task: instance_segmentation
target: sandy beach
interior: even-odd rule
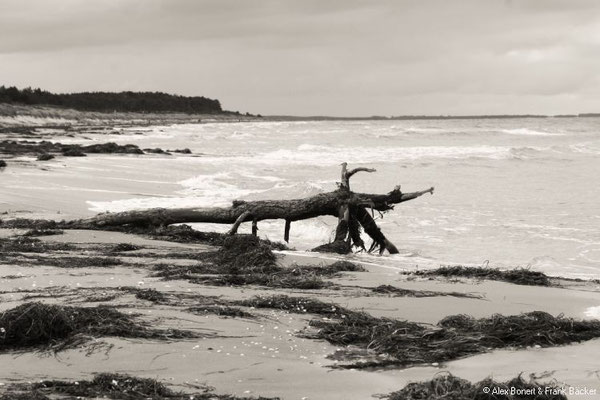
[[[340,348],[323,341],[302,338],[298,334],[307,328],[310,315],[299,315],[277,310],[248,310],[258,316],[252,319],[194,315],[185,311],[194,301],[182,301],[175,305],[156,305],[125,293],[106,303],[128,312],[139,313],[154,326],[181,328],[208,335],[204,338],[161,343],[113,338],[99,340],[115,347],[88,355],[86,348],[67,350],[54,355],[35,352],[6,352],[0,356],[4,384],[45,379],[79,380],[99,372],[120,372],[142,377],[154,378],[187,391],[195,385],[210,385],[225,393],[295,399],[365,399],[399,390],[409,382],[427,380],[441,371],[449,371],[458,376],[475,381],[491,376],[499,380],[509,379],[519,374],[553,380],[573,386],[599,389],[596,356],[600,342],[596,340],[561,347],[499,350],[437,365],[423,365],[407,368],[370,371],[331,369],[337,363],[327,357]],[[79,255],[92,256],[95,252],[85,248],[100,245],[128,243],[144,247],[127,257],[127,262],[137,262],[133,268],[124,265],[107,268],[64,268],[2,264],[1,275],[2,310],[15,307],[33,295],[41,295],[44,302],[95,307],[103,302],[86,302],[85,295],[116,293],[123,287],[152,288],[166,294],[199,294],[231,300],[246,299],[256,295],[285,294],[291,296],[309,296],[382,317],[434,324],[445,316],[463,313],[479,318],[497,313],[512,315],[536,310],[581,319],[587,309],[598,305],[600,297],[597,283],[564,282],[562,288],[539,288],[505,283],[462,279],[451,282],[441,279],[413,279],[388,269],[368,265],[367,272],[348,273],[333,281],[344,286],[343,290],[276,290],[258,287],[215,287],[149,277],[149,269],[138,266],[164,262],[186,263],[185,259],[175,260],[143,254],[174,251],[201,252],[210,248],[203,245],[186,245],[109,232],[68,231],[61,235],[43,237],[43,241],[76,244]],[[374,287],[384,283],[407,289],[446,292],[477,293],[482,299],[458,298],[445,296],[421,298],[360,295],[360,287]],[[23,232],[2,229],[3,237]],[[289,263],[287,256],[280,256],[280,262]]]
[[[275,250],[277,268],[292,269],[301,266],[325,266],[344,259],[362,267],[365,271],[346,271],[322,278],[332,285],[317,289],[282,288],[248,284],[217,285],[156,276],[157,265],[168,265],[172,268],[198,265],[197,255],[218,251],[220,247],[204,243],[181,243],[141,234],[95,230],[66,229],[27,239],[28,230],[6,227],[15,218],[59,220],[94,216],[88,202],[92,191],[94,200],[109,202],[131,194],[168,197],[176,188],[177,177],[162,167],[173,158],[152,154],[141,156],[115,154],[74,158],[59,157],[43,165],[31,156],[9,157],[10,166],[1,173],[0,210],[5,225],[0,225],[0,240],[7,246],[22,240],[58,249],[46,252],[4,250],[0,262],[0,311],[4,312],[31,301],[81,307],[111,306],[126,314],[134,314],[154,328],[183,330],[194,333],[194,338],[159,340],[112,337],[95,337],[77,347],[55,353],[38,348],[4,350],[0,355],[0,393],[15,384],[52,379],[78,381],[106,371],[156,380],[180,391],[195,392],[198,388],[213,387],[216,393],[245,397],[260,396],[285,399],[368,399],[400,390],[411,382],[427,381],[446,372],[475,383],[489,377],[505,382],[519,375],[560,386],[600,390],[596,356],[600,348],[599,339],[557,346],[508,347],[446,360],[380,368],[337,368],[349,360],[342,354],[349,349],[364,355],[365,349],[343,346],[310,337],[312,320],[332,321],[326,316],[247,306],[237,308],[249,314],[238,316],[190,310],[209,297],[227,305],[261,296],[281,295],[313,299],[380,318],[414,322],[431,328],[447,316],[465,314],[477,319],[500,315],[507,316],[539,311],[576,320],[588,320],[598,317],[593,308],[600,305],[600,285],[595,281],[552,278],[549,288],[465,277],[420,276],[411,273],[420,269],[417,265],[400,268],[385,263],[386,257],[365,259],[354,255],[345,256],[289,250]],[[72,265],[74,258],[87,260],[110,258],[112,266]],[[385,284],[411,292],[401,295],[376,293],[373,289]],[[138,292],[150,290],[158,291],[164,300],[155,301],[136,296]],[[112,252],[111,248],[124,243],[132,246],[128,251]],[[594,398],[587,395],[572,395],[568,398]],[[71,261],[55,263],[52,258]]]

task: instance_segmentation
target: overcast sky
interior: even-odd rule
[[[218,98],[225,109],[271,114],[361,116],[415,114],[467,114],[600,112],[600,1],[566,0],[392,0],[388,1],[324,0],[0,0],[0,85],[33,86],[59,92],[145,90]]]

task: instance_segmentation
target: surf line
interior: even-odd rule
[[[323,256],[322,253],[308,252],[298,252],[287,250],[273,250],[274,253],[279,254],[311,258],[315,258],[324,260],[335,261],[349,261],[348,258],[341,257]],[[409,269],[400,267],[388,266],[377,263],[369,262],[355,259],[351,259],[352,262],[356,262],[365,265],[399,271],[409,271]]]

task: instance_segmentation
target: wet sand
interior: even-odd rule
[[[449,371],[463,378],[477,380],[492,376],[497,379],[509,379],[519,374],[541,376],[578,387],[599,388],[596,355],[600,347],[600,340],[553,348],[497,351],[465,358],[444,364],[374,371],[330,369],[336,362],[327,358],[338,348],[326,342],[302,338],[300,334],[314,316],[260,309],[251,311],[260,317],[256,319],[227,318],[214,315],[198,316],[185,311],[190,304],[160,305],[137,299],[132,295],[124,295],[106,303],[123,307],[122,311],[140,313],[155,326],[181,328],[216,336],[209,338],[162,342],[108,338],[101,341],[114,346],[109,352],[99,351],[87,356],[85,348],[64,351],[54,355],[31,352],[5,353],[0,355],[0,375],[5,383],[53,378],[60,379],[84,379],[97,372],[121,372],[142,377],[151,377],[185,390],[194,385],[206,384],[215,387],[219,393],[246,395],[278,396],[284,399],[366,399],[400,389],[409,382],[430,379],[439,371]],[[252,287],[215,287],[149,277],[148,269],[123,265],[110,268],[63,268],[35,266],[1,265],[0,270],[0,311],[22,304],[25,295],[74,291],[70,296],[41,299],[46,302],[74,305],[99,305],[77,297],[76,293],[101,293],[124,286],[156,289],[166,293],[197,293],[229,300],[246,299],[258,294],[264,295],[277,293],[318,298],[353,309],[364,310],[374,315],[432,324],[445,316],[460,313],[483,317],[498,313],[507,315],[536,310],[583,319],[586,308],[600,305],[600,291],[594,283],[568,283],[566,288],[529,287],[498,282],[464,280],[456,281],[414,279],[387,268],[367,266],[367,272],[350,272],[334,281],[345,286],[342,290],[293,290]],[[77,243],[84,245],[130,243],[145,247],[134,257],[127,257],[128,261],[150,264],[164,261],[155,255],[170,251],[206,251],[210,246],[174,243],[144,238],[134,235],[109,232],[67,231],[61,235],[41,237],[43,241]],[[375,296],[359,296],[356,288],[381,285],[389,284],[408,289],[478,293],[483,299],[444,297],[414,298]],[[293,256],[280,255],[280,263],[289,264]],[[21,231],[0,229],[4,237]]]

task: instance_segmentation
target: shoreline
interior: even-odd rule
[[[109,231],[66,230],[39,236],[23,236],[28,230],[0,226],[0,244],[11,246],[15,241],[43,247],[37,251],[0,250],[0,309],[2,313],[33,301],[61,306],[94,307],[102,304],[128,314],[140,314],[140,320],[160,329],[178,329],[195,333],[196,338],[157,341],[124,337],[98,337],[75,348],[66,349],[51,357],[39,349],[0,352],[1,395],[12,384],[51,378],[71,381],[90,380],[96,372],[115,372],[152,379],[190,393],[199,387],[214,386],[216,393],[247,397],[265,396],[286,399],[365,399],[398,391],[411,382],[428,381],[444,371],[474,383],[489,377],[505,382],[519,375],[537,377],[541,383],[555,380],[561,384],[600,390],[600,384],[595,376],[600,338],[558,346],[509,346],[450,359],[374,369],[339,369],[349,355],[381,362],[387,357],[356,345],[335,344],[316,336],[313,321],[332,323],[335,317],[311,313],[297,314],[288,310],[241,306],[241,311],[254,316],[220,315],[213,307],[240,307],[236,302],[250,300],[256,296],[281,296],[310,298],[353,313],[364,312],[376,321],[386,319],[414,324],[434,330],[445,317],[463,314],[478,319],[538,312],[589,322],[598,317],[591,312],[600,306],[599,282],[557,278],[555,286],[530,286],[470,277],[421,276],[406,273],[375,259],[276,251],[277,266],[272,275],[287,278],[290,270],[300,267],[321,268],[338,261],[349,261],[366,269],[313,277],[308,275],[310,287],[283,287],[236,280],[218,273],[192,272],[202,266],[203,255],[218,248],[205,242],[177,242],[168,237]],[[19,157],[4,172],[0,220],[21,218],[68,219],[93,215],[86,202],[87,190],[70,190],[64,184],[75,178],[59,157],[46,165],[30,156]],[[126,192],[144,193],[144,184],[131,188],[131,181],[101,180],[107,176],[93,155],[69,159],[93,172],[79,179],[91,180],[89,190],[99,191],[102,200],[117,198]],[[54,181],[44,174],[48,167],[63,168],[65,175]],[[113,156],[104,168],[123,167],[126,154]],[[104,121],[99,125],[86,125],[84,129],[114,129],[113,123]],[[161,185],[161,193],[171,194],[177,184]],[[40,133],[44,140],[64,133],[61,127],[58,132]],[[400,292],[378,292],[373,289],[388,285]],[[25,173],[33,180],[29,188],[21,187]],[[161,268],[176,279],[156,275]],[[140,157],[167,157],[162,155],[145,154]],[[56,190],[39,190],[54,185]],[[115,251],[119,246],[131,250]]]
[[[268,115],[261,116],[238,114],[227,112],[211,114],[190,114],[174,112],[166,112],[162,113],[154,112],[143,113],[137,112],[116,112],[112,113],[89,111],[81,111],[55,106],[33,105],[24,105],[12,103],[0,103],[0,128],[17,127],[30,127],[34,128],[74,126],[98,126],[109,124],[116,126],[129,127],[137,126],[142,127],[165,124],[223,123],[254,122],[341,121],[414,121],[423,120],[427,121],[444,120],[484,120],[575,118],[600,118],[600,113],[587,113],[556,115],[539,115],[535,114],[513,115],[425,115],[353,117],[318,116]],[[32,124],[32,122],[43,122],[41,125]],[[46,119],[45,125],[42,119]],[[33,121],[27,118],[34,118]]]

